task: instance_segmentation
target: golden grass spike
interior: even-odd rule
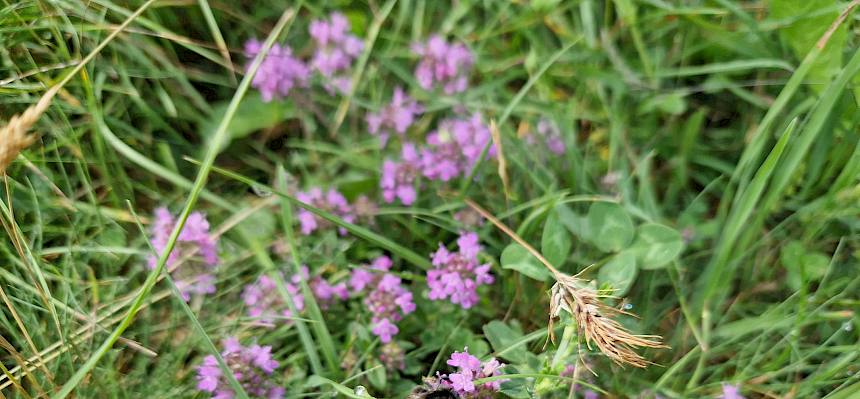
[[[0,129],[0,174],[3,174],[8,166],[18,155],[21,151],[31,145],[36,140],[36,136],[27,133],[30,129],[47,109],[51,103],[52,99],[59,89],[59,86],[54,86],[44,94],[36,104],[27,108],[21,115],[15,115],[10,119],[8,124]]]

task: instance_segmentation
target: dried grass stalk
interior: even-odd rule
[[[11,162],[15,160],[21,151],[31,145],[36,139],[36,135],[30,135],[28,132],[50,105],[53,99],[60,87],[57,85],[48,90],[35,105],[31,106],[20,115],[15,115],[10,119],[8,124],[0,129],[0,174],[4,174],[6,169]]]
[[[512,230],[473,201],[466,199],[466,203],[519,244],[525,248],[551,271],[556,281],[551,290],[548,331],[554,343],[553,324],[555,319],[560,317],[562,311],[568,312],[575,320],[580,337],[584,337],[589,350],[593,342],[600,351],[616,363],[622,366],[626,364],[642,368],[654,364],[635,352],[635,348],[669,348],[661,343],[661,337],[652,335],[634,335],[612,317],[630,313],[611,307],[600,301],[599,293],[587,285],[585,280],[562,273],[535,249]]]
[[[556,276],[557,281],[551,290],[549,330],[552,338],[552,327],[554,319],[561,316],[561,311],[566,311],[575,319],[580,336],[585,338],[587,346],[591,349],[591,343],[595,344],[599,350],[616,363],[622,366],[627,364],[637,367],[644,368],[651,363],[633,350],[638,347],[653,348],[668,348],[660,342],[661,337],[652,335],[635,335],[631,333],[612,317],[621,314],[627,313],[607,305],[600,301],[598,292],[586,285],[585,281],[572,276],[562,274]]]

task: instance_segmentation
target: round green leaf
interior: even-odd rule
[[[664,225],[653,223],[647,223],[639,226],[636,241],[631,248],[635,253],[641,268],[647,270],[660,269],[679,256],[683,249],[684,244],[681,234],[676,230]]]
[[[593,243],[599,250],[606,252],[617,252],[629,245],[633,238],[635,232],[633,223],[630,217],[624,209],[619,205],[615,203],[603,202],[595,202],[590,206],[587,217],[589,236],[589,241]]]
[[[519,328],[514,328],[503,322],[498,320],[493,320],[483,326],[484,335],[490,343],[492,349],[496,352],[500,352],[505,351],[503,356],[499,356],[514,363],[525,363],[528,350],[527,345],[520,345],[510,350],[522,340],[523,334]]]
[[[599,268],[598,279],[601,283],[608,283],[614,290],[612,294],[616,296],[622,296],[626,294],[634,281],[638,271],[636,263],[636,257],[631,250],[625,250],[613,256],[608,263]]]
[[[502,253],[500,261],[503,268],[515,270],[531,278],[542,281],[547,281],[551,276],[550,272],[531,254],[523,247],[519,244],[513,243],[506,247]]]
[[[556,210],[550,211],[544,226],[541,244],[541,251],[544,256],[553,266],[560,267],[568,257],[572,244],[570,234],[565,228],[560,219]]]

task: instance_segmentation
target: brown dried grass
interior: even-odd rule
[[[48,90],[35,105],[28,107],[24,112],[19,115],[14,115],[4,127],[0,128],[0,174],[4,174],[6,169],[17,157],[24,149],[28,147],[36,141],[37,136],[28,134],[28,132],[50,105],[60,86],[58,85]]]
[[[551,290],[549,317],[549,336],[554,342],[553,327],[554,320],[560,317],[562,311],[569,313],[576,323],[580,338],[584,337],[588,348],[593,343],[600,351],[617,364],[643,368],[652,363],[637,353],[635,348],[669,348],[661,343],[661,337],[653,335],[634,335],[612,317],[624,314],[631,314],[607,305],[601,301],[599,293],[588,286],[587,281],[561,272],[556,268],[536,250],[512,230],[473,201],[466,199],[468,205],[525,248],[551,271],[556,281]]]

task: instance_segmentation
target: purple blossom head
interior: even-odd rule
[[[259,90],[264,101],[268,102],[274,99],[287,96],[294,87],[306,87],[310,74],[309,68],[301,61],[293,56],[292,51],[288,46],[275,44],[262,62],[252,81],[252,86]],[[262,46],[255,38],[245,43],[245,51],[250,60],[258,54]]]
[[[209,231],[210,226],[205,216],[199,212],[193,212],[187,219],[166,264],[184,300],[189,301],[192,294],[210,294],[215,292],[215,278],[214,271],[219,262],[217,251],[217,243]],[[151,241],[153,247],[159,255],[165,251],[171,234],[176,225],[176,221],[171,213],[165,208],[161,207],[155,210]],[[154,269],[158,261],[157,256],[151,256],[148,261],[149,268]],[[177,263],[180,259],[185,261],[181,264]]]
[[[278,322],[289,322],[289,318],[294,316],[278,290],[275,281],[264,275],[259,278],[256,282],[248,285],[243,290],[242,299],[248,309],[248,315],[256,319],[263,326],[272,327]],[[297,311],[301,312],[305,307],[305,298],[301,291],[300,285],[302,280],[307,281],[315,299],[323,309],[338,301],[348,299],[348,291],[345,283],[331,284],[321,276],[310,277],[308,268],[302,265],[299,275],[294,275],[284,281],[286,290],[292,299]]]
[[[475,165],[484,148],[492,139],[489,128],[483,123],[480,114],[474,114],[468,119],[449,119],[441,122],[438,129],[427,136],[428,146],[423,149],[420,154],[420,163],[424,176],[432,180],[438,180],[447,181],[453,178],[464,175]],[[491,145],[488,152],[488,156],[495,156],[495,147]]]
[[[401,203],[407,206],[413,204],[416,199],[417,195],[414,182],[419,172],[418,168],[420,160],[419,155],[412,143],[404,143],[401,153],[401,157],[400,161],[385,160],[383,164],[382,173],[380,180],[380,185],[382,190],[383,198],[386,203],[392,203],[395,199],[399,199]]]
[[[269,327],[273,327],[276,321],[281,321],[286,322],[289,318],[294,316],[278,291],[275,282],[267,276],[263,275],[254,283],[247,285],[244,289],[242,295],[242,299],[248,309],[248,315],[253,318],[258,319],[263,326]],[[298,311],[304,310],[304,298],[297,284],[294,284],[290,281],[285,281],[286,291],[289,293],[295,306]]]
[[[390,342],[383,345],[380,350],[380,355],[379,357],[385,367],[390,370],[401,370],[405,369],[405,351],[395,342]]]
[[[349,22],[344,15],[337,13],[332,13],[328,20],[323,19],[312,21],[309,27],[309,32],[316,45],[316,50],[310,64],[327,80],[325,88],[332,94],[336,90],[342,93],[348,92],[350,88],[350,78],[346,75],[354,60],[362,51],[364,46],[362,41],[353,35],[349,34]]]
[[[274,383],[271,378],[274,371],[279,365],[272,357],[270,346],[262,346],[255,344],[246,347],[241,345],[236,338],[228,338],[223,343],[224,348],[221,355],[229,368],[248,395],[254,398],[279,399],[284,396],[285,391]],[[210,355],[204,358],[203,362],[197,369],[197,388],[202,391],[211,394],[213,398],[222,399],[234,399],[235,393],[224,376],[214,356]]]
[[[391,103],[378,112],[368,114],[366,120],[369,132],[380,137],[383,147],[386,145],[389,135],[393,132],[403,136],[407,130],[413,123],[417,115],[423,113],[423,107],[419,105],[416,101],[407,96],[401,88],[397,86],[392,97]]]
[[[459,252],[451,252],[441,244],[438,250],[432,254],[432,263],[434,268],[427,271],[427,281],[430,291],[428,296],[432,300],[448,299],[453,303],[467,309],[475,305],[478,301],[477,286],[490,284],[495,280],[490,273],[490,264],[480,264],[476,255],[482,250],[476,233],[463,233],[457,241],[459,246]]]
[[[566,151],[566,146],[557,125],[548,119],[542,118],[537,122],[537,134],[529,134],[525,136],[525,141],[530,145],[541,145],[555,155],[563,155]]]
[[[296,286],[300,286],[302,280],[307,281],[309,287],[315,299],[321,308],[325,309],[339,301],[346,300],[349,294],[346,284],[343,282],[333,285],[329,282],[319,275],[311,277],[307,266],[302,265],[300,268],[300,274],[292,276],[290,281]]]
[[[350,281],[350,285],[355,293],[359,294],[368,291],[363,302],[372,315],[372,326],[371,331],[380,338],[383,343],[389,343],[399,331],[395,323],[401,320],[403,316],[413,312],[416,308],[413,299],[413,294],[403,286],[401,278],[388,272],[391,266],[391,260],[386,256],[381,256],[373,261],[372,265],[354,269]]]
[[[324,193],[321,188],[314,187],[307,191],[297,193],[296,198],[300,201],[333,214],[340,217],[346,221],[351,223],[355,221],[355,217],[353,209],[344,196],[334,189],[330,189]],[[332,226],[329,222],[304,209],[300,209],[297,216],[303,234],[308,235],[318,229],[326,228]],[[346,230],[340,227],[338,232],[342,235],[346,235]]]
[[[734,385],[726,383],[722,383],[722,395],[718,398],[723,399],[745,399],[740,393],[740,389],[739,385]]]
[[[446,376],[442,376],[442,384],[451,388],[462,398],[476,398],[495,397],[494,393],[499,391],[504,380],[497,380],[478,385],[475,385],[474,381],[483,378],[501,375],[504,365],[493,358],[483,363],[476,357],[468,353],[468,348],[465,348],[463,352],[456,352],[452,353],[451,357],[447,362],[448,365],[456,368],[456,372],[450,373]]]
[[[434,35],[425,43],[415,43],[412,47],[413,52],[421,58],[415,70],[415,76],[420,86],[426,90],[430,90],[435,86],[441,86],[446,94],[452,94],[464,91],[468,86],[468,77],[474,63],[474,57],[471,51],[462,43],[450,44],[440,36]]]

